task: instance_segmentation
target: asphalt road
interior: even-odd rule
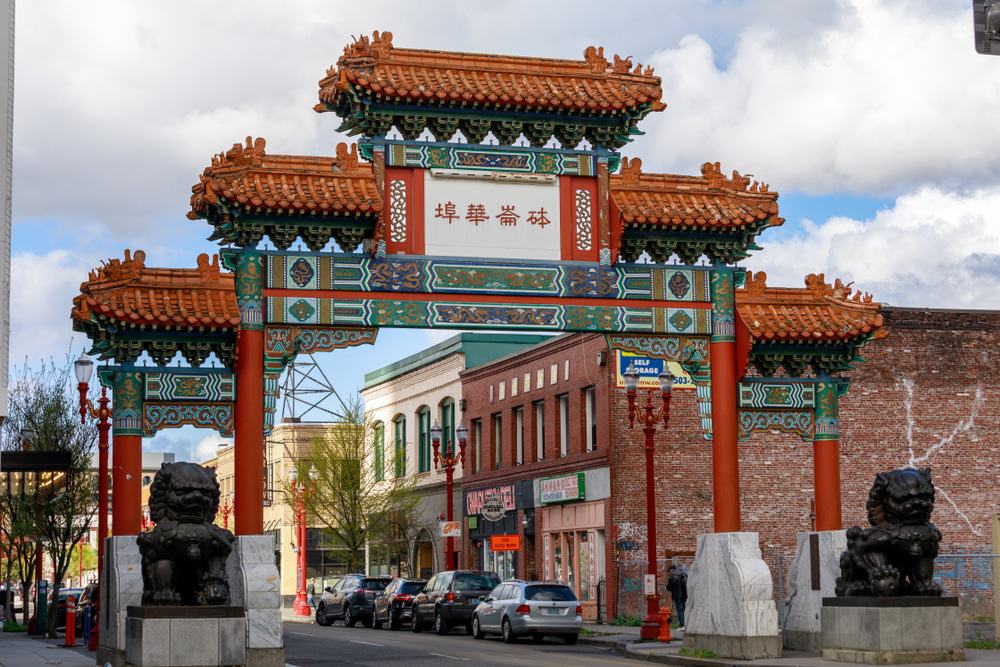
[[[285,660],[289,667],[305,667],[317,665],[376,665],[387,667],[394,665],[424,665],[438,667],[443,665],[508,666],[522,667],[564,665],[576,667],[616,665],[635,667],[636,661],[616,656],[610,649],[582,644],[568,646],[558,639],[547,639],[543,644],[535,644],[528,640],[521,640],[514,644],[505,644],[498,638],[491,637],[476,641],[458,628],[446,637],[426,632],[414,635],[407,627],[399,631],[374,630],[362,627],[346,628],[338,623],[327,628],[311,624],[289,622],[284,624]]]

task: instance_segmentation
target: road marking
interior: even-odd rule
[[[465,657],[459,657],[443,654],[431,652],[428,654],[436,656],[450,659],[455,660],[467,661],[471,658]]]
[[[377,643],[361,641],[357,640],[348,640],[352,643],[378,647],[385,647],[385,645]]]
[[[303,633],[299,632],[289,631],[289,634],[300,636],[313,637],[315,636],[307,633]],[[288,666],[291,667],[296,667],[294,666]]]

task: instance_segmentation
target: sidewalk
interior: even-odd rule
[[[58,665],[67,667],[82,666],[94,667],[95,661],[94,655],[81,652],[80,645],[75,649],[61,647],[62,640],[46,639],[29,637],[22,633],[10,633],[0,632],[0,667],[36,667]]]

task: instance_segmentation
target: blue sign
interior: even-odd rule
[[[655,389],[659,387],[658,377],[665,369],[669,371],[673,377],[673,389],[695,389],[695,384],[689,373],[682,368],[678,362],[665,360],[665,359],[637,354],[617,349],[616,387],[624,387],[624,375],[631,365],[638,371],[640,388],[651,388]]]

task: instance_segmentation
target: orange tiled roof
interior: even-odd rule
[[[112,259],[102,267],[91,272],[88,280],[81,284],[80,294],[73,299],[72,320],[82,324],[89,322],[92,313],[126,324],[154,327],[236,329],[241,321],[236,301],[233,274],[220,271],[218,255],[210,261],[207,254],[201,254],[194,269],[153,268],[145,266],[145,253],[139,249],[132,255],[126,249],[123,260]]]
[[[647,103],[654,112],[664,109],[660,78],[655,76],[651,67],[633,66],[631,59],[616,56],[611,63],[605,58],[603,48],[587,47],[583,61],[398,48],[392,45],[392,33],[375,31],[371,39],[365,35],[345,47],[343,54],[320,82],[318,111],[333,110],[337,105],[339,95],[353,88],[396,101],[429,104],[459,104],[520,109],[594,113],[633,110]]]
[[[771,226],[781,226],[783,219],[778,217],[777,192],[770,191],[767,186],[735,171],[728,178],[722,174],[719,162],[702,164],[702,176],[659,174],[646,174],[641,171],[641,159],[622,158],[620,173],[611,177],[611,194],[613,202],[620,213],[621,221],[627,225],[682,225],[701,228],[738,227],[770,218]]]
[[[826,283],[823,274],[811,274],[805,278],[806,288],[776,288],[767,286],[765,272],[748,273],[744,287],[736,291],[736,306],[741,318],[748,327],[754,340],[758,342],[843,342],[869,335],[882,339],[889,334],[883,327],[883,318],[880,312],[881,304],[873,301],[871,295],[858,291],[853,294],[851,284],[845,285],[837,278],[833,286]]]
[[[247,137],[245,145],[236,144],[228,151],[216,155],[192,188],[190,219],[206,218],[208,208],[221,201],[231,206],[262,213],[281,215],[307,214],[325,216],[377,214],[381,210],[382,202],[374,181],[369,163],[359,162],[356,145],[338,144],[336,157],[266,155],[264,139]]]

